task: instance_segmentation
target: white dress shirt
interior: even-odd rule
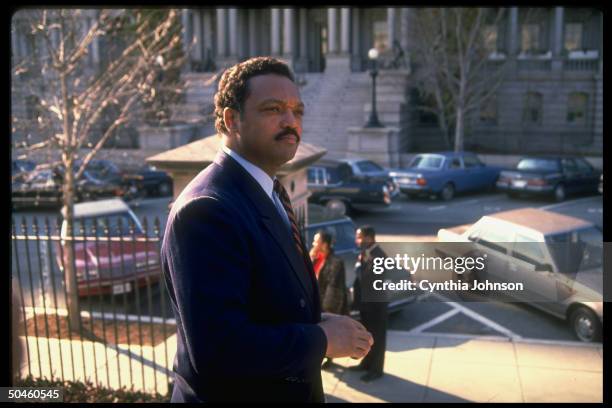
[[[260,168],[247,160],[223,144],[222,146],[223,151],[238,162],[257,182],[272,201],[283,219],[287,227],[291,230],[290,221],[280,199],[274,191],[274,180],[265,172]]]

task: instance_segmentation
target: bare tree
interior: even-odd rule
[[[160,80],[160,74],[179,70],[185,59],[176,52],[181,47],[180,20],[177,10],[104,9],[98,10],[68,9],[30,9],[21,11],[13,17],[13,24],[24,23],[31,52],[12,62],[13,88],[21,87],[37,97],[37,114],[25,121],[13,116],[13,132],[20,130],[28,134],[38,134],[36,143],[23,143],[31,150],[46,148],[59,150],[64,171],[62,216],[67,224],[68,237],[72,235],[75,195],[75,181],[81,177],[89,162],[115,133],[129,122],[143,117],[146,110],[160,110],[155,102],[169,82]],[[68,311],[73,327],[81,327],[76,278],[73,268],[74,248],[68,240],[63,249],[66,256],[64,272],[66,282]],[[92,132],[109,111],[113,111],[113,116],[99,138],[92,138]],[[107,46],[99,51],[105,53],[100,59],[101,65],[91,63],[91,54],[102,42]]]
[[[415,74],[421,95],[431,98],[435,102],[434,106],[418,106],[422,110],[434,113],[449,145],[454,145],[454,151],[463,150],[466,119],[471,112],[485,103],[495,94],[504,77],[507,58],[495,61],[491,59],[491,42],[497,38],[485,28],[490,25],[499,29],[507,10],[501,8],[477,8],[426,8],[417,10],[413,26],[413,30],[416,58],[419,64]]]

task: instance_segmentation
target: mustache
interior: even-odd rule
[[[278,133],[274,138],[275,140],[279,140],[283,137],[289,135],[294,135],[297,139],[298,142],[300,142],[301,138],[300,136],[295,129],[294,129],[288,128],[290,129],[286,129]]]

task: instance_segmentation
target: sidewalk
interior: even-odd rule
[[[337,365],[330,371],[322,371],[324,388],[328,402],[484,402],[603,402],[603,344],[592,344],[521,340],[430,334],[410,334],[398,331],[388,331],[384,377],[366,385],[358,379],[363,373],[344,370],[347,366],[356,365],[358,361],[347,358],[333,360]],[[95,366],[100,383],[116,387],[120,385],[134,385],[134,389],[152,391],[157,381],[158,392],[163,394],[167,389],[165,367],[171,368],[176,348],[176,334],[168,339],[166,361],[163,343],[155,347],[143,347],[144,366],[141,362],[140,347],[132,346],[132,359],[128,356],[126,348],[116,349],[95,343],[96,364],[94,366],[94,343],[40,338],[29,338],[32,369],[33,374],[39,374],[36,342],[40,341],[39,346],[42,375],[50,375],[49,357],[58,376],[61,343],[64,377],[83,379],[86,374],[82,368],[83,356],[88,373],[93,373],[91,368]],[[72,375],[70,349],[72,345],[76,375]],[[27,361],[22,366],[22,375],[27,375]],[[105,378],[108,366],[109,379]],[[88,374],[91,381],[94,374]]]
[[[465,336],[439,336],[431,334],[409,334],[397,331],[388,331],[385,361],[385,375],[380,379],[367,384],[360,381],[361,373],[343,369],[358,362],[349,358],[334,360],[338,365],[330,371],[323,371],[324,388],[328,402],[545,402],[603,402],[603,349],[601,343],[595,345],[521,340],[516,342],[506,338],[481,338]]]

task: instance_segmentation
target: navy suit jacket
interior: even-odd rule
[[[177,352],[174,363],[175,382],[172,397],[172,402],[223,401],[277,401],[324,402],[320,367],[327,347],[326,335],[319,326],[321,311],[318,287],[310,261],[305,262],[297,250],[290,232],[272,201],[253,177],[239,163],[221,151],[214,162],[192,180],[175,201],[170,212],[162,245],[162,268],[177,324]]]

